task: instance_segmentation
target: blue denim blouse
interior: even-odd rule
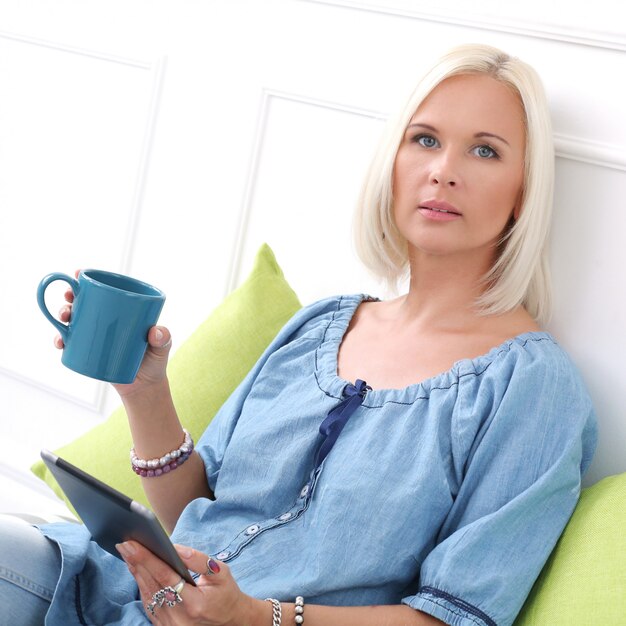
[[[326,415],[343,400],[347,382],[337,375],[337,350],[363,295],[325,299],[301,310],[283,329],[207,428],[197,446],[216,500],[198,499],[186,506],[173,535],[173,541],[192,546],[228,563],[241,589],[252,596],[290,601],[302,594],[309,604],[352,605],[405,603],[455,626],[510,626],[570,516],[579,497],[582,475],[589,465],[596,443],[596,424],[590,398],[572,362],[547,332],[530,332],[512,338],[482,356],[457,362],[449,371],[402,389],[369,389],[322,463],[315,468],[316,453],[323,439],[318,430]],[[134,584],[122,563],[98,549],[81,527],[45,526],[43,532],[60,543],[65,564],[50,614],[50,623],[147,624]]]

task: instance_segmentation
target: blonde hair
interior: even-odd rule
[[[486,74],[511,87],[519,96],[525,114],[526,142],[523,190],[519,217],[503,237],[496,262],[484,278],[487,287],[476,304],[482,314],[498,314],[510,311],[521,304],[541,324],[548,320],[551,309],[551,294],[547,247],[552,210],[554,181],[554,149],[549,108],[541,80],[532,67],[494,47],[483,45],[464,45],[452,49],[440,59],[420,81],[401,110],[388,123],[364,180],[355,215],[354,232],[357,253],[367,268],[393,288],[408,274],[408,244],[398,231],[393,218],[393,173],[396,155],[409,122],[421,103],[444,79],[461,74]]]

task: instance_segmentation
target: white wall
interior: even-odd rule
[[[623,234],[626,230],[626,19],[620,3],[604,0],[593,3],[535,0],[519,3],[442,1],[382,0],[375,2],[292,0],[3,0],[0,8],[0,288],[4,298],[0,321],[5,331],[0,350],[0,419],[5,453],[0,464],[0,478],[32,487],[27,470],[42,446],[55,447],[102,420],[117,402],[105,386],[65,370],[51,345],[53,330],[36,308],[34,293],[39,279],[48,272],[94,266],[131,273],[164,289],[169,297],[162,318],[180,343],[247,271],[260,242],[269,242],[303,302],[338,291],[382,292],[359,267],[349,246],[350,212],[363,170],[383,122],[430,60],[453,44],[470,41],[490,42],[524,58],[540,70],[552,102],[558,152],[556,214],[553,243],[557,306],[551,329],[579,364],[594,396],[601,423],[600,447],[587,481],[626,470],[626,381],[620,364],[626,351]],[[6,494],[0,509],[16,506]],[[49,298],[59,307],[61,294]]]

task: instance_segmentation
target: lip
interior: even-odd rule
[[[447,202],[433,199],[425,201],[419,204],[418,209],[421,215],[429,219],[437,221],[450,221],[462,217],[462,213],[454,206]]]

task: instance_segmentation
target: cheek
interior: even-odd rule
[[[515,174],[503,179],[501,183],[493,191],[494,195],[493,198],[494,202],[493,205],[498,207],[498,210],[510,216],[511,212],[518,209],[521,196],[522,184],[522,177]]]
[[[402,151],[399,151],[396,156],[393,169],[392,182],[392,188],[394,195],[401,186],[401,182],[404,180],[406,173],[405,160],[403,157]]]
[[[402,196],[403,192],[410,190],[419,179],[420,173],[423,169],[423,164],[417,159],[401,148],[397,154],[394,166],[392,179],[394,199],[397,199]]]

